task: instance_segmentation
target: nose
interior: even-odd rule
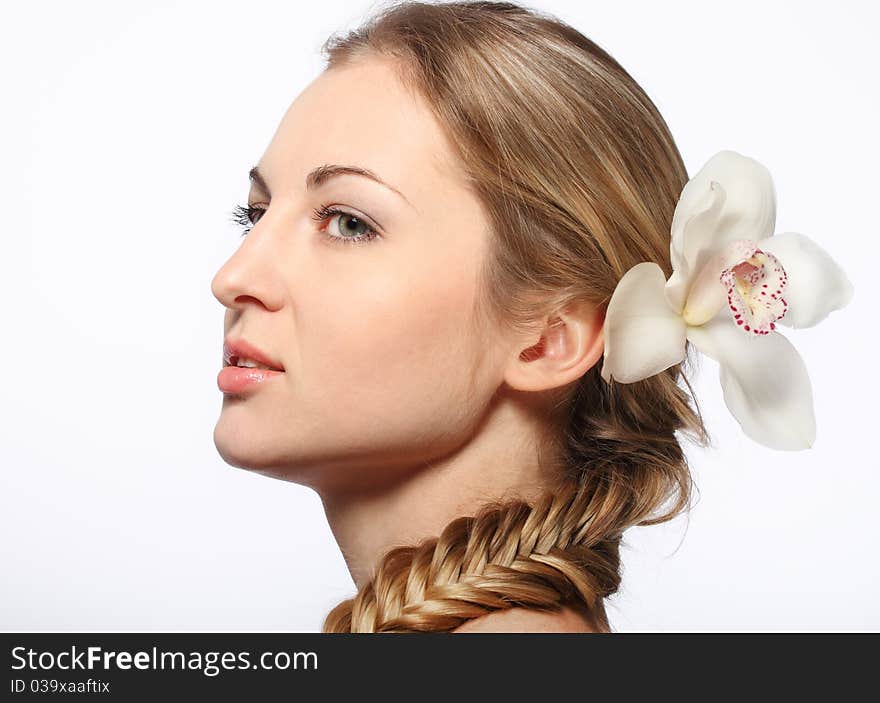
[[[280,307],[282,298],[282,284],[277,264],[279,257],[271,251],[271,243],[268,237],[258,240],[252,230],[241,245],[214,275],[211,284],[211,292],[221,304],[230,309],[240,309],[249,303],[258,302],[271,311]]]

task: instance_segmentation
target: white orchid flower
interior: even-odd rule
[[[601,374],[607,382],[629,383],[647,378],[681,362],[686,356],[686,340],[718,363],[725,404],[751,439],[771,448],[789,450],[810,448],[816,433],[811,383],[803,360],[791,343],[775,329],[778,323],[793,328],[811,327],[850,302],[855,290],[843,271],[822,248],[801,233],[789,232],[773,235],[776,215],[776,195],[771,176],[763,164],[726,149],[714,155],[684,187],[672,218],[670,251],[673,273],[667,281],[658,263],[642,262],[629,269],[618,283],[608,305],[604,327],[605,354]]]

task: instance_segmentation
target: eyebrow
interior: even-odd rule
[[[332,178],[343,175],[356,175],[368,178],[391,190],[405,200],[408,204],[412,205],[403,193],[383,180],[376,174],[368,169],[357,166],[330,164],[326,164],[315,168],[308,173],[305,180],[307,190],[314,190]],[[256,165],[249,172],[249,180],[257,184],[259,188],[271,197],[271,192],[265,179]]]

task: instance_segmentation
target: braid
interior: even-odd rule
[[[497,610],[519,606],[548,611],[573,603],[594,613],[602,630],[609,627],[600,607],[602,599],[617,590],[620,581],[618,551],[620,532],[609,532],[609,527],[620,524],[619,507],[625,503],[615,498],[610,490],[601,490],[589,479],[579,485],[571,484],[561,491],[544,494],[532,507],[520,498],[484,505],[476,516],[460,517],[449,523],[438,538],[425,539],[417,546],[399,546],[386,553],[377,568],[374,577],[356,596],[337,605],[326,617],[323,632],[404,632],[449,631],[469,620]]]

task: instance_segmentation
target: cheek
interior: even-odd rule
[[[394,441],[390,435],[426,432],[426,426],[455,427],[469,416],[468,397],[472,391],[473,367],[479,357],[479,341],[469,319],[475,291],[471,274],[455,276],[440,271],[410,268],[349,279],[359,282],[335,290],[335,295],[299,313],[302,361],[302,383],[311,412],[320,416],[334,415],[334,433],[363,432]]]

